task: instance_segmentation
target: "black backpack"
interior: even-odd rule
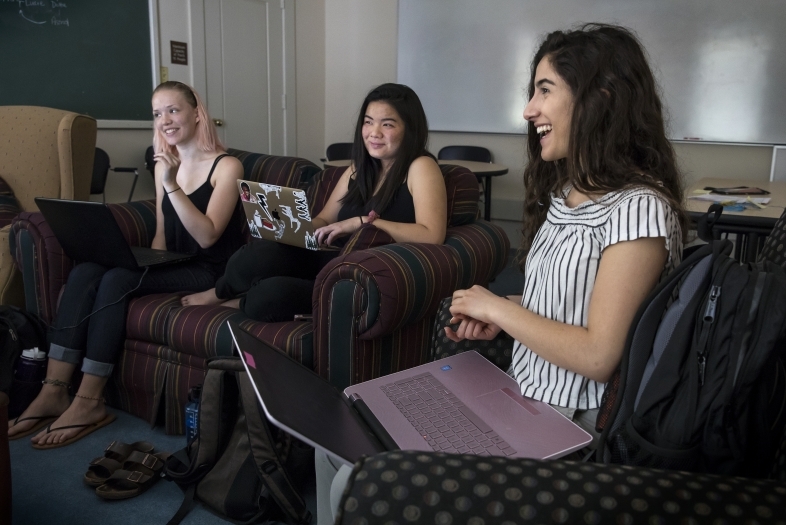
[[[16,362],[23,350],[35,347],[43,347],[46,340],[46,326],[42,321],[32,314],[26,311],[10,305],[0,305],[0,391],[8,394],[11,388]]]
[[[732,246],[728,240],[717,240],[705,245],[689,256],[645,300],[632,323],[618,375],[608,386],[598,421],[603,428],[598,447],[597,461],[659,468],[758,477],[773,476],[773,461],[783,436],[786,417],[782,408],[786,394],[784,383],[784,343],[786,332],[786,275],[781,267],[769,262],[740,264],[729,256]]]
[[[208,360],[208,369],[202,389],[199,411],[197,436],[184,448],[167,458],[164,477],[177,483],[185,492],[183,504],[167,525],[177,525],[193,507],[194,500],[198,499],[221,516],[250,523],[270,519],[278,519],[293,523],[310,523],[311,516],[299,491],[298,481],[302,481],[313,464],[313,450],[285,433],[269,425],[256,397],[254,390],[239,358],[235,357],[219,357]]]

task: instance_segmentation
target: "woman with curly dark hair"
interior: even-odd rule
[[[681,262],[683,219],[681,180],[673,149],[666,137],[663,114],[656,83],[640,43],[630,31],[618,26],[587,24],[575,30],[548,34],[533,59],[528,103],[523,114],[528,123],[529,163],[524,174],[525,196],[520,262],[526,278],[521,304],[497,296],[479,286],[455,292],[451,308],[457,328],[445,332],[453,340],[494,338],[502,329],[514,337],[513,361],[509,372],[519,383],[522,395],[547,402],[594,435],[595,420],[605,385],[620,361],[629,327],[640,304],[661,278]]]

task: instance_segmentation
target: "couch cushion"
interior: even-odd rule
[[[229,319],[236,321],[245,329],[270,345],[287,352],[295,359],[307,366],[313,362],[312,347],[312,325],[308,322],[263,323],[248,319],[238,310],[220,306],[199,306],[181,307],[180,302],[181,294],[155,294],[133,299],[130,303],[127,317],[126,336],[128,341],[137,341],[154,344],[155,349],[153,357],[162,358],[156,345],[166,346],[173,353],[182,354],[178,359],[188,366],[202,367],[205,359],[218,355],[233,355],[233,344],[226,323]],[[146,353],[143,347],[136,352]]]

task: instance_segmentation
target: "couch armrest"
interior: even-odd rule
[[[73,262],[66,256],[48,224],[40,212],[22,212],[12,221],[10,242],[12,254],[17,267],[22,271],[26,306],[27,310],[37,315],[49,325],[53,320],[60,291],[66,281],[68,274],[73,267]]]
[[[28,310],[37,314],[47,323],[51,323],[55,314],[59,295],[74,264],[64,252],[47,222],[40,212],[23,212],[14,219],[11,228],[11,250],[16,264],[23,274],[25,301]],[[133,246],[149,246],[155,231],[155,207],[153,201],[140,201],[129,203],[109,205],[127,241]]]
[[[394,244],[343,254],[327,265],[317,277],[312,299],[313,304],[315,339],[315,370],[326,378],[329,371],[344,366],[336,361],[338,352],[331,353],[330,348],[342,347],[341,353],[351,358],[354,339],[371,340],[390,334],[405,326],[436,314],[439,301],[456,290],[478,284],[486,286],[505,266],[509,250],[509,243],[502,229],[485,221],[477,221],[468,225],[449,229],[445,244],[439,245],[406,243]]]

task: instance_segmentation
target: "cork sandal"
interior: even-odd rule
[[[146,441],[140,441],[129,444],[117,441],[113,441],[105,450],[103,456],[95,458],[91,461],[87,471],[82,478],[86,484],[93,487],[97,487],[107,481],[116,470],[122,468],[123,464],[134,452],[147,453],[152,453],[154,449],[154,445]]]
[[[128,499],[139,495],[146,491],[161,478],[160,474],[164,467],[168,453],[148,454],[140,452],[133,452],[123,464],[123,468],[115,471],[103,484],[96,488],[96,494],[103,499],[112,500]]]

